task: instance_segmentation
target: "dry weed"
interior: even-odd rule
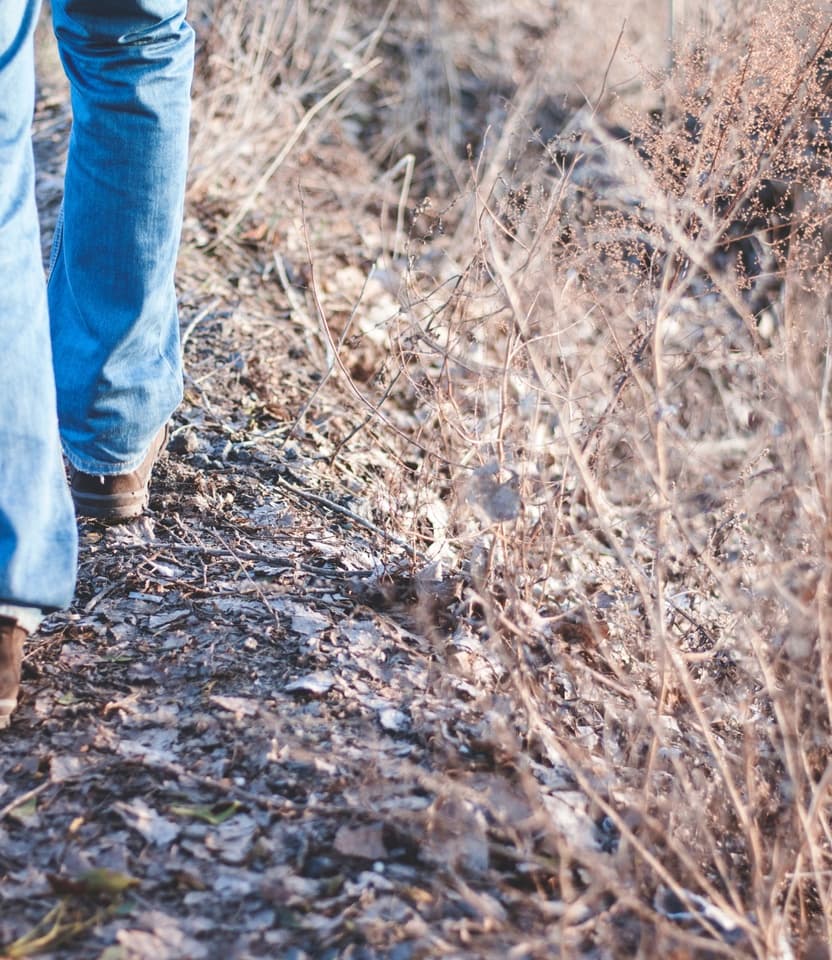
[[[832,712],[830,521],[830,319],[828,305],[829,14],[822,3],[774,0],[753,11],[711,10],[707,32],[686,40],[676,28],[673,65],[660,55],[671,19],[648,41],[616,23],[597,53],[577,64],[590,6],[573,2],[557,13],[538,4],[396,3],[197,3],[203,50],[197,105],[192,209],[194,242],[232,259],[245,246],[291,258],[308,281],[303,310],[333,384],[348,382],[358,442],[385,443],[399,465],[382,478],[384,516],[426,561],[431,584],[457,576],[464,585],[452,618],[426,622],[439,651],[486,650],[503,665],[472,693],[491,751],[527,785],[531,814],[514,823],[494,804],[488,814],[523,855],[528,889],[563,906],[557,921],[564,949],[605,949],[608,955],[660,955],[786,957],[832,935],[829,735]],[[563,768],[588,802],[583,840],[570,835],[540,792],[548,774]],[[352,301],[332,311],[341,272],[358,270]],[[401,208],[409,200],[409,242],[403,244]]]

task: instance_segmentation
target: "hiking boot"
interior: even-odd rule
[[[140,516],[148,504],[150,478],[155,461],[166,445],[168,437],[168,429],[166,424],[156,436],[143,462],[133,471],[126,474],[108,476],[87,474],[70,467],[70,489],[77,516],[107,521],[122,521]]]
[[[24,639],[28,636],[26,630],[18,625],[17,621],[0,615],[0,729],[7,727],[10,722],[10,716],[16,707],[19,692]]]

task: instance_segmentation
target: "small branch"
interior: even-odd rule
[[[619,32],[612,52],[607,63],[603,76],[601,88],[593,108],[593,115],[597,112],[601,104],[607,89],[610,72],[620,47],[627,24],[627,18],[625,17]]]
[[[237,211],[214,240],[206,249],[209,252],[225,241],[253,208],[255,203],[277,171],[285,161],[315,117],[327,106],[348,90],[356,82],[382,63],[382,58],[378,57],[351,73],[348,77],[334,88],[306,112],[280,151],[263,173]]]
[[[276,479],[279,485],[285,489],[294,493],[301,498],[323,506],[347,518],[377,536],[403,549],[411,558],[425,560],[424,556],[403,540],[386,532],[361,516],[335,502],[324,497],[293,485],[278,475]]]
[[[180,349],[183,354],[185,347],[197,326],[214,312],[220,303],[220,298],[217,297],[206,307],[197,313],[195,317],[190,322],[183,332],[180,339]]]
[[[339,349],[334,340],[318,290],[314,261],[306,225],[305,210],[303,210],[304,236],[310,273],[310,289],[323,334],[328,343],[335,360],[335,365],[343,376],[350,393],[386,427],[407,443],[445,464],[456,467],[462,465],[448,460],[399,428],[382,413],[381,406],[387,396],[386,393],[378,403],[372,402],[359,390],[339,354]]]
[[[53,785],[53,781],[49,780],[19,796],[4,807],[0,809],[0,823],[11,813],[17,808],[44,792],[49,786]]]

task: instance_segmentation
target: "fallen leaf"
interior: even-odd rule
[[[385,860],[389,854],[383,840],[383,828],[381,824],[374,824],[355,827],[343,826],[337,831],[334,842],[334,847],[337,852],[344,856],[366,859],[372,861]]]
[[[229,865],[238,865],[244,863],[249,856],[255,837],[258,828],[255,820],[250,816],[242,814],[222,824],[216,829],[206,835],[204,842],[205,847],[212,852],[217,854],[220,860]]]
[[[122,947],[117,945],[107,947],[99,956],[97,960],[128,960],[128,955]]]
[[[72,755],[55,755],[50,760],[50,777],[55,782],[64,782],[75,777],[82,772],[84,765],[84,761],[80,757]]]
[[[128,826],[135,830],[147,841],[157,846],[167,846],[179,835],[179,826],[166,819],[141,799],[135,799],[130,804],[118,802],[113,805],[113,809],[122,816]]]
[[[8,816],[27,826],[31,827],[36,825],[38,821],[38,800],[37,796],[33,796],[8,810]]]
[[[307,693],[316,696],[322,696],[329,692],[335,684],[335,677],[328,671],[319,671],[294,680],[285,687],[286,692],[292,693],[297,692]]]
[[[27,933],[4,948],[4,960],[27,957],[46,952],[71,939],[90,927],[100,923],[101,918],[100,911],[89,919],[63,922],[66,911],[66,904],[62,902],[53,908]]]
[[[58,875],[48,875],[49,884],[55,892],[65,894],[99,896],[113,898],[122,894],[127,890],[140,885],[140,881],[131,875],[105,868],[94,868],[81,874],[76,878],[65,877]]]
[[[128,952],[128,956],[139,958],[151,957],[155,960],[181,960],[184,956],[192,960],[199,960],[207,955],[207,948],[186,934],[174,919],[158,912],[149,912],[140,919],[148,926],[153,927],[150,931],[136,929],[120,930],[116,933],[116,939]]]
[[[225,710],[239,716],[252,716],[256,715],[259,709],[259,702],[249,698],[229,696],[221,696],[217,695],[210,697],[211,702]]]
[[[242,805],[237,801],[231,801],[226,803],[218,803],[211,805],[173,805],[169,808],[171,813],[176,816],[187,817],[200,820],[213,826],[218,826],[231,818],[241,809]]]
[[[292,616],[291,625],[292,631],[303,636],[308,637],[314,636],[331,626],[331,621],[326,617],[310,609],[296,613]]]
[[[409,718],[401,711],[390,707],[380,710],[378,716],[381,727],[389,732],[401,732],[406,731],[409,727]]]

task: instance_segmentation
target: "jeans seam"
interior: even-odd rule
[[[51,246],[47,278],[47,284],[51,280],[59,255],[62,244],[64,217],[64,206],[62,202],[58,213]]]

